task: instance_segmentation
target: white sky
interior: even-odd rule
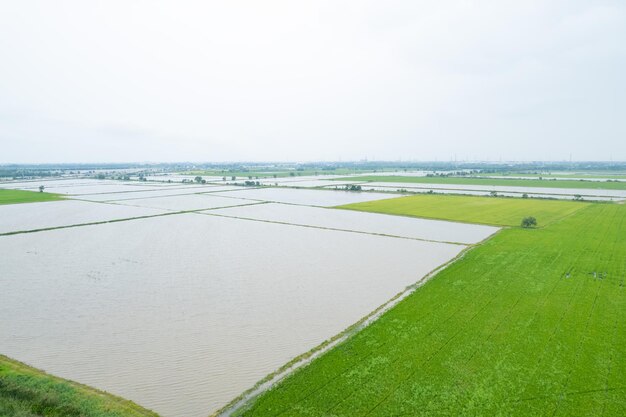
[[[457,159],[504,160],[562,160],[571,157],[575,160],[626,160],[626,1],[450,1],[446,0],[420,1],[295,1],[60,1],[0,0],[0,163],[43,162],[287,160],[389,159],[450,160],[456,153]]]

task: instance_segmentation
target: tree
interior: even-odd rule
[[[354,184],[352,185],[347,185],[343,188],[347,191],[361,191],[362,189],[363,188],[359,185],[354,185]]]
[[[574,200],[579,201],[581,201],[583,199],[581,195],[578,194],[574,196]]]
[[[529,228],[537,226],[537,222],[536,218],[532,217],[533,216],[524,217],[521,223],[521,227],[525,228]]]
[[[39,192],[43,192],[45,188],[43,185],[40,185],[39,188]]]
[[[495,197],[497,197],[498,196],[496,191],[491,191],[490,194],[490,196]]]
[[[522,196],[522,198],[528,198],[528,194],[526,193],[525,192]]]
[[[194,179],[195,182],[200,183],[202,182],[202,177],[200,176],[196,176]]]

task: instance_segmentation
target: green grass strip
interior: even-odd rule
[[[29,203],[36,202],[56,201],[64,199],[62,195],[50,193],[8,189],[0,189],[0,205],[9,204]]]
[[[143,408],[132,402],[75,382],[53,376],[2,355],[0,355],[0,416],[40,417],[157,417],[157,414]]]

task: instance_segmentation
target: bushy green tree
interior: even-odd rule
[[[537,226],[537,221],[535,217],[529,216],[522,219],[521,226],[524,228],[529,228]]]

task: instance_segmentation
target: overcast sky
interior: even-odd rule
[[[523,160],[579,160],[626,160],[626,1],[518,1],[361,1],[151,1],[58,1],[0,0],[0,163],[59,162],[289,160],[299,161],[352,159],[421,160]]]

